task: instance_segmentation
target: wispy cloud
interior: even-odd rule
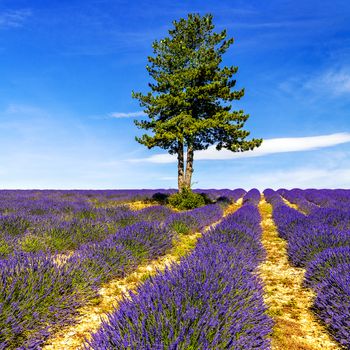
[[[270,29],[283,28],[296,28],[311,27],[316,25],[317,24],[324,23],[320,21],[304,20],[298,20],[292,21],[288,20],[290,21],[272,21],[266,22],[262,21],[252,22],[238,22],[231,24],[232,27],[246,29],[265,29],[272,28]]]
[[[13,104],[13,103],[8,105],[4,111],[4,114],[13,115],[17,114],[22,115],[41,115],[46,112],[42,109],[35,106],[20,104]]]
[[[217,187],[218,182],[221,188],[226,188],[242,187],[246,189],[256,187],[262,190],[266,188],[293,188],[297,187],[302,188],[350,188],[350,151],[348,145],[340,149],[335,148],[323,149],[322,151],[300,155],[298,162],[293,162],[292,157],[288,157],[289,161],[280,156],[278,162],[268,157],[252,163],[247,161],[241,162],[232,162],[224,164],[218,164],[214,167],[206,167],[207,173],[198,172],[196,176],[199,185],[205,188]],[[230,169],[225,172],[215,170],[215,169]],[[206,165],[204,164],[197,167],[203,169]],[[253,165],[254,171],[251,170]]]
[[[277,189],[280,188],[350,188],[350,168],[347,167],[343,168],[333,169],[309,167],[303,167],[305,168],[300,168],[284,170],[277,170],[260,173],[260,176],[246,174],[245,178],[240,180],[245,183],[241,185],[247,189],[256,187],[262,190],[269,187]]]
[[[305,88],[315,91],[322,91],[326,92],[326,91],[331,93],[335,96],[341,96],[346,94],[350,94],[350,68],[340,68],[342,69],[334,70],[336,69],[326,71],[319,76],[314,77],[305,83]]]
[[[24,23],[27,18],[32,14],[31,10],[27,9],[22,9],[20,10],[9,10],[1,12],[0,13],[0,28],[10,28],[8,27],[13,28],[21,27]]]
[[[21,135],[22,140],[27,139],[33,140],[35,134],[39,139],[42,138],[42,133],[45,128],[50,121],[51,117],[49,112],[41,108],[34,106],[22,104],[12,103],[7,106],[4,110],[0,110],[0,129],[8,131],[3,136],[3,138],[9,137],[9,135],[12,135],[11,132],[16,132],[16,134]]]
[[[343,133],[339,133],[326,135],[307,137],[282,138],[266,139],[260,147],[251,151],[236,153],[226,150],[216,151],[215,146],[211,146],[206,150],[195,152],[195,160],[228,160],[240,158],[260,157],[271,154],[282,153],[306,151],[314,150],[328,147],[350,142],[350,133],[345,132]],[[133,162],[170,163],[176,162],[176,156],[168,154],[158,154],[142,159],[137,159],[129,160]]]
[[[306,94],[311,95],[315,98],[324,97],[325,95],[328,97],[344,97],[344,95],[350,95],[350,67],[346,66],[342,66],[344,67],[328,69],[320,73],[309,75],[302,75],[298,77],[295,77],[281,83],[279,86],[281,90],[290,94],[301,94],[304,98]]]
[[[115,119],[124,118],[133,118],[146,116],[146,114],[142,111],[138,111],[136,112],[115,112],[108,114],[109,118],[117,118]]]

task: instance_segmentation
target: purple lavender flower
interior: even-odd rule
[[[268,335],[271,331],[272,322],[266,313],[262,298],[262,289],[259,279],[252,273],[258,262],[257,255],[263,256],[262,246],[258,244],[261,233],[259,222],[260,217],[256,207],[247,205],[232,215],[226,218],[215,228],[205,233],[198,243],[193,253],[182,259],[179,265],[173,265],[162,273],[150,278],[131,295],[131,299],[124,299],[116,310],[109,315],[108,321],[104,321],[101,328],[84,347],[88,349],[218,349],[223,348],[246,349],[252,348],[261,349],[269,349]]]
[[[347,349],[349,348],[350,342],[350,264],[342,264],[334,268],[330,269],[327,275],[317,289],[318,292],[314,304],[313,309],[315,312],[327,326],[331,333],[337,341]]]

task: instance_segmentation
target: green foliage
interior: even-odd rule
[[[0,238],[0,259],[7,257],[13,250],[13,249],[4,238]]]
[[[147,246],[140,242],[138,242],[134,239],[123,239],[123,246],[131,252],[134,257],[140,260],[145,259],[147,258],[149,254],[149,250]]]
[[[75,216],[76,218],[81,219],[91,219],[95,220],[96,218],[96,213],[93,209],[89,210],[85,209],[81,211],[76,213]]]
[[[163,205],[167,203],[167,200],[169,196],[169,194],[165,193],[158,192],[154,194],[153,195],[151,200],[159,204]]]
[[[227,39],[226,29],[218,33],[214,32],[213,16],[209,14],[202,16],[198,14],[189,14],[187,19],[182,19],[173,22],[174,27],[169,31],[169,36],[153,42],[153,56],[149,56],[146,68],[154,82],[148,84],[151,91],[145,94],[133,91],[132,96],[140,101],[140,105],[148,116],[149,120],[135,120],[136,127],[152,132],[135,138],[138,142],[149,148],[158,147],[168,150],[169,154],[178,154],[179,180],[179,188],[190,187],[193,168],[193,151],[203,150],[214,144],[218,150],[225,148],[234,152],[251,150],[263,143],[261,139],[246,140],[250,133],[242,129],[249,116],[242,110],[232,112],[230,102],[240,99],[244,94],[244,89],[232,90],[237,82],[233,77],[239,68],[234,66],[222,66],[222,56],[234,42],[233,38]],[[187,147],[187,165],[185,178],[183,174],[184,167],[183,155]]]
[[[186,188],[185,188],[181,191],[176,193],[169,196],[168,199],[168,203],[175,208],[182,210],[194,209],[195,208],[205,205],[206,203],[204,196],[200,194],[195,193],[190,190]]]
[[[237,81],[231,79],[239,68],[234,66],[221,68],[222,56],[233,42],[233,38],[226,40],[226,29],[219,33],[213,33],[212,15],[201,16],[197,14],[190,14],[187,19],[182,19],[173,22],[175,28],[169,31],[170,36],[153,43],[153,51],[156,57],[148,57],[149,64],[146,68],[156,84],[149,84],[152,91],[145,95],[133,92],[133,97],[139,99],[141,106],[146,108],[145,112],[149,115],[150,121],[135,121],[136,125],[142,129],[151,130],[156,134],[152,136],[146,134],[136,140],[150,148],[157,146],[167,149],[172,153],[177,153],[177,142],[180,138],[187,144],[191,143],[195,150],[205,149],[213,143],[217,143],[217,149],[226,148],[236,151],[248,150],[260,145],[261,140],[243,141],[250,133],[241,129],[248,116],[243,111],[231,112],[232,107],[221,103],[240,99],[244,94],[244,89],[236,91],[231,91]]]
[[[77,248],[77,244],[73,239],[72,235],[68,231],[57,228],[52,228],[47,235],[47,237],[48,243],[51,251],[57,251],[59,252],[67,250],[75,249]]]
[[[220,197],[216,199],[216,204],[220,205],[223,208],[225,208],[229,205],[233,203],[232,202],[229,197],[224,196],[220,196]]]
[[[21,217],[15,217],[17,218],[10,219],[6,219],[1,222],[1,231],[5,232],[10,235],[12,236],[16,236],[22,234],[30,227],[30,222],[25,219]]]
[[[188,223],[184,222],[180,220],[175,220],[171,223],[170,227],[178,234],[182,235],[186,235],[190,233],[191,232],[191,228],[189,227]]]
[[[200,193],[200,194],[203,198],[206,206],[208,204],[213,204],[214,202],[215,201],[211,200],[209,196],[205,193]]]
[[[40,237],[33,234],[30,234],[23,237],[20,243],[21,247],[24,252],[36,252],[43,251],[47,250],[47,246],[45,241]]]

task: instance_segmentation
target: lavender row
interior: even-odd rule
[[[268,335],[271,331],[272,322],[267,315],[263,302],[261,284],[257,277],[252,273],[258,264],[264,257],[264,251],[260,242],[261,230],[259,223],[260,217],[257,208],[247,205],[225,219],[201,238],[192,254],[182,259],[179,265],[173,265],[165,271],[149,279],[128,299],[124,299],[113,313],[109,315],[108,321],[104,321],[101,328],[84,347],[88,349],[224,349],[269,349]]]
[[[25,213],[28,215],[36,215],[64,213],[74,212],[88,210],[95,207],[109,207],[118,204],[136,201],[149,201],[158,194],[167,195],[173,194],[177,191],[173,189],[160,189],[148,190],[143,190],[48,190],[0,190],[0,214],[17,213]],[[245,191],[242,189],[231,190],[227,189],[218,190],[214,189],[198,189],[194,192],[201,193],[205,193],[211,200],[215,201],[221,197],[225,197],[235,201],[244,195]]]
[[[79,307],[87,303],[98,295],[98,289],[101,284],[113,278],[122,278],[135,269],[141,262],[152,259],[163,254],[172,247],[173,241],[176,233],[170,225],[154,220],[156,216],[161,219],[167,213],[153,207],[142,210],[142,217],[154,222],[138,222],[120,229],[114,234],[97,243],[82,244],[71,256],[51,255],[43,252],[33,253],[16,252],[7,259],[0,261],[0,349],[8,349],[25,348],[38,349],[45,340],[55,329],[74,322],[74,317]],[[206,225],[210,219],[215,220],[222,214],[222,209],[215,204],[192,211],[196,219],[196,226],[201,227]],[[186,223],[186,212],[178,214],[177,219],[181,223],[181,216]]]
[[[219,201],[226,199],[232,202],[236,202],[236,201],[244,196],[246,192],[244,189],[239,188],[234,190],[224,189],[219,189],[221,190],[215,189],[197,189],[193,191],[197,193],[202,193],[206,195],[213,201]]]
[[[134,201],[150,199],[156,193],[161,192],[167,194],[175,193],[175,190],[168,190],[160,189],[148,190],[143,190],[0,190],[0,213],[6,211],[36,210],[39,212],[53,212],[62,211],[62,209],[78,208],[98,203],[103,204],[125,203]]]
[[[267,202],[273,206],[273,217],[274,221],[277,226],[279,234],[281,237],[288,240],[290,232],[292,232],[295,225],[299,222],[305,220],[306,216],[297,210],[285,204],[282,198],[279,193],[271,189],[265,189],[263,193]]]
[[[350,190],[331,190],[327,189],[319,190],[310,189],[303,191],[306,199],[316,204],[321,207],[328,208],[335,208],[345,210],[349,210],[350,206]]]
[[[268,192],[264,194],[267,200],[274,204],[274,219],[278,227],[280,235],[288,240],[288,252],[290,260],[294,265],[306,267],[305,285],[314,289],[316,293],[313,310],[326,325],[336,340],[347,349],[350,345],[350,228],[350,213],[341,209],[329,208],[320,208],[314,211],[308,216],[302,215],[293,209],[277,203],[275,198],[279,194]]]
[[[164,254],[172,245],[173,231],[166,226],[156,223],[140,222],[122,229],[104,241],[89,245],[84,245],[69,258],[62,258],[58,256],[49,256],[43,253],[21,253],[15,254],[8,259],[1,261],[0,294],[0,349],[14,349],[18,347],[37,349],[52,330],[72,322],[77,308],[85,304],[92,298],[97,296],[98,285],[114,277],[123,277],[132,271],[143,261]]]
[[[173,229],[178,233],[181,234],[187,234],[202,230],[204,227],[209,225],[221,219],[223,214],[223,208],[219,205],[215,204],[213,205],[209,205],[188,211],[170,214],[164,223]]]
[[[77,249],[81,245],[85,243],[91,243],[103,240],[118,229],[137,222],[146,221],[150,222],[156,220],[163,221],[173,212],[168,208],[160,206],[155,206],[136,211],[132,211],[126,206],[119,206],[114,208],[101,209],[101,208],[88,211],[90,217],[85,213],[85,217],[80,216],[81,212],[75,213],[70,217],[66,218],[56,214],[36,215],[16,214],[12,213],[7,215],[0,216],[0,258],[3,258],[16,251],[33,252],[43,251],[52,253],[69,251]]]
[[[307,214],[309,214],[313,211],[317,209],[318,207],[315,203],[311,202],[305,198],[305,197],[302,190],[298,189],[289,190],[281,189],[277,191],[277,192],[286,199],[293,204],[296,204],[300,210]]]
[[[313,189],[302,190],[298,189],[293,189],[292,191],[282,190],[285,192],[297,192],[299,196],[303,196],[306,200],[315,204],[320,207],[327,208],[335,208],[345,210],[349,210],[350,200],[350,190],[340,189],[330,190],[332,189],[323,189],[319,190]]]
[[[0,258],[4,258],[16,250],[27,252],[47,251],[52,253],[57,252],[63,252],[76,249],[82,244],[102,240],[119,228],[128,225],[144,220],[150,221],[155,220],[164,220],[171,212],[169,208],[157,206],[152,209],[144,209],[136,213],[132,211],[125,205],[115,204],[102,206],[103,199],[114,198],[117,193],[132,193],[136,195],[142,193],[147,196],[153,194],[158,190],[132,191],[0,191]],[[218,200],[226,198],[228,202],[236,200],[246,192],[241,189],[235,190],[203,190],[211,198]],[[196,228],[196,218],[193,223],[189,222],[184,229],[190,231]]]
[[[243,204],[250,204],[256,206],[259,204],[261,197],[260,193],[258,189],[251,189],[244,195],[243,200]]]
[[[113,235],[108,236],[105,240],[99,243],[91,244],[86,244],[75,251],[73,257],[67,261],[79,269],[80,267],[89,266],[90,272],[95,274],[91,277],[98,277],[104,282],[112,278],[125,276],[124,266],[119,261],[120,256],[124,257],[125,253],[130,252],[133,257],[134,262],[137,257],[137,265],[143,260],[148,260],[165,253],[172,245],[173,239],[177,239],[178,234],[196,231],[220,219],[223,214],[222,208],[217,205],[209,205],[193,210],[169,215],[165,221],[141,222],[120,229]],[[146,212],[157,214],[153,209],[154,208],[147,208]],[[177,228],[182,228],[186,227],[189,231],[183,232]],[[98,270],[93,271],[92,266]]]
[[[319,190],[313,189],[309,189],[305,190],[297,189],[289,190],[281,189],[276,191],[291,202],[297,205],[302,210],[306,213],[309,214],[320,207],[326,208],[330,208],[344,210],[349,210],[350,206],[350,190],[339,189],[335,190],[325,189]]]

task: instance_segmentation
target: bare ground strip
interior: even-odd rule
[[[275,323],[272,336],[272,350],[298,350],[341,349],[331,338],[325,329],[318,321],[310,309],[312,305],[314,297],[314,293],[309,289],[303,287],[302,284],[304,277],[305,269],[292,267],[288,262],[287,249],[287,242],[279,237],[277,230],[272,218],[272,207],[263,199],[259,205],[259,209],[262,219],[261,225],[263,230],[262,237],[262,241],[267,253],[267,259],[258,267],[258,274],[262,278],[264,285],[264,300],[269,309],[270,316],[274,319]]]

